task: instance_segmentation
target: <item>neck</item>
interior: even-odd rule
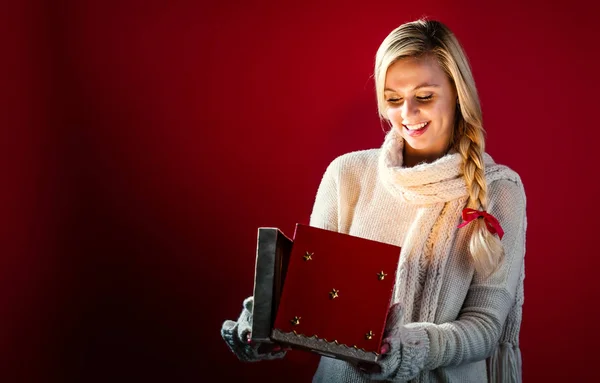
[[[412,167],[421,163],[429,163],[433,162],[442,157],[449,151],[447,150],[436,152],[426,152],[415,150],[405,143],[403,150],[403,166],[408,168]]]

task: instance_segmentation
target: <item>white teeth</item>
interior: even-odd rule
[[[412,130],[418,130],[426,126],[427,124],[427,122],[423,122],[425,123],[422,123],[414,125],[404,125],[407,129]]]

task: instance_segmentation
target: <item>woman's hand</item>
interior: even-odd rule
[[[396,303],[389,308],[380,352],[380,357],[378,361],[374,363],[366,362],[358,362],[355,366],[372,380],[386,380],[393,371],[396,364],[401,363],[398,359],[400,356],[400,344],[399,339],[403,324],[403,310],[400,304]],[[394,347],[391,346],[394,342]]]
[[[283,358],[287,349],[278,344],[262,343],[253,343],[251,337],[253,302],[253,297],[249,297],[244,300],[242,312],[237,321],[227,320],[222,324],[221,331],[221,335],[230,349],[241,361],[248,362],[257,362],[263,360],[269,360]]]
[[[254,346],[258,344],[257,350],[258,354],[270,354],[277,353],[283,351],[290,351],[292,348],[288,346],[283,346],[276,342],[271,343],[261,342],[253,342],[251,336],[251,331],[246,334],[246,341],[250,346]]]
[[[381,367],[380,365],[376,363],[362,362],[357,362],[356,367],[364,373],[369,374],[377,374],[381,373]],[[380,352],[381,355],[387,354],[389,352],[390,348],[388,343],[383,343]]]

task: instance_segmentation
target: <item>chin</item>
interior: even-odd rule
[[[402,136],[405,142],[405,143],[413,149],[416,150],[426,150],[429,146],[431,146],[426,143],[420,142],[417,140],[415,140],[411,137]]]

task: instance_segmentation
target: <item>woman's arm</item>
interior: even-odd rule
[[[457,321],[433,326],[424,324],[423,328],[429,338],[430,350],[424,367],[429,369],[485,359],[496,347],[507,316],[514,303],[517,288],[524,265],[526,220],[525,196],[520,185],[508,180],[499,180],[490,185],[489,212],[501,222],[505,234],[501,242],[504,249],[504,259],[499,268],[488,279],[476,273]]]
[[[415,376],[422,370],[431,370],[444,366],[453,366],[484,359],[490,355],[497,346],[507,315],[514,305],[516,292],[524,264],[526,220],[525,197],[521,184],[506,180],[499,180],[490,185],[488,212],[495,216],[501,223],[505,233],[502,242],[505,255],[500,267],[487,278],[475,273],[473,280],[457,320],[439,325],[431,323],[411,323],[400,327],[397,336],[390,340],[391,351],[381,364],[382,372],[372,377],[401,381],[408,380]]]

